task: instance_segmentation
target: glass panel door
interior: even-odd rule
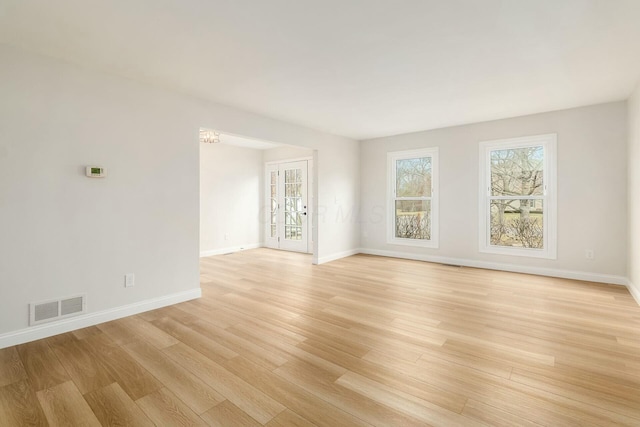
[[[281,198],[280,205],[282,213],[280,217],[281,221],[280,248],[294,251],[307,252],[307,226],[308,222],[307,195],[307,161],[293,162],[280,164],[279,171],[281,194]]]
[[[265,166],[265,202],[263,210],[264,214],[264,224],[265,246],[272,248],[279,248],[278,239],[278,188],[278,165],[269,164]]]
[[[275,248],[293,251],[308,252],[309,216],[307,175],[308,171],[308,160],[293,162],[289,162],[278,164],[268,164],[265,168],[265,178],[266,182],[265,191],[265,246]]]

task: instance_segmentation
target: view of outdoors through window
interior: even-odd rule
[[[395,237],[400,238],[431,240],[431,235],[432,157],[421,157],[396,160],[396,175],[395,183],[396,187],[395,210]]]
[[[540,146],[497,150],[490,152],[491,170],[490,219],[490,239],[491,245],[530,248],[544,248],[543,236],[544,194],[543,178],[544,160],[544,148]]]
[[[302,173],[301,169],[285,169],[285,179],[284,183],[285,187],[284,202],[285,224],[285,234],[284,238],[288,240],[302,240],[303,222],[303,217],[304,213],[302,194]]]

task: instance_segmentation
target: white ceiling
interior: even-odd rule
[[[1,0],[0,5],[0,42],[164,87],[316,129],[361,139],[626,99],[640,77],[640,0],[185,0]]]

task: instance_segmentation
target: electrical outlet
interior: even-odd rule
[[[585,258],[591,260],[593,260],[595,257],[594,250],[590,249],[586,249],[588,250],[585,250]]]
[[[133,287],[135,284],[135,277],[134,273],[127,273],[129,274],[125,274],[125,287]]]

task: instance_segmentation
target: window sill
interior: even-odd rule
[[[552,259],[557,259],[557,254],[556,256],[555,250],[547,249],[529,249],[513,247],[503,247],[491,246],[487,247],[481,247],[478,252],[499,255],[512,256],[516,256],[533,258]]]
[[[438,242],[433,240],[406,239],[398,238],[388,238],[386,243],[390,244],[403,246],[407,246],[422,247],[436,249],[439,247]]]

